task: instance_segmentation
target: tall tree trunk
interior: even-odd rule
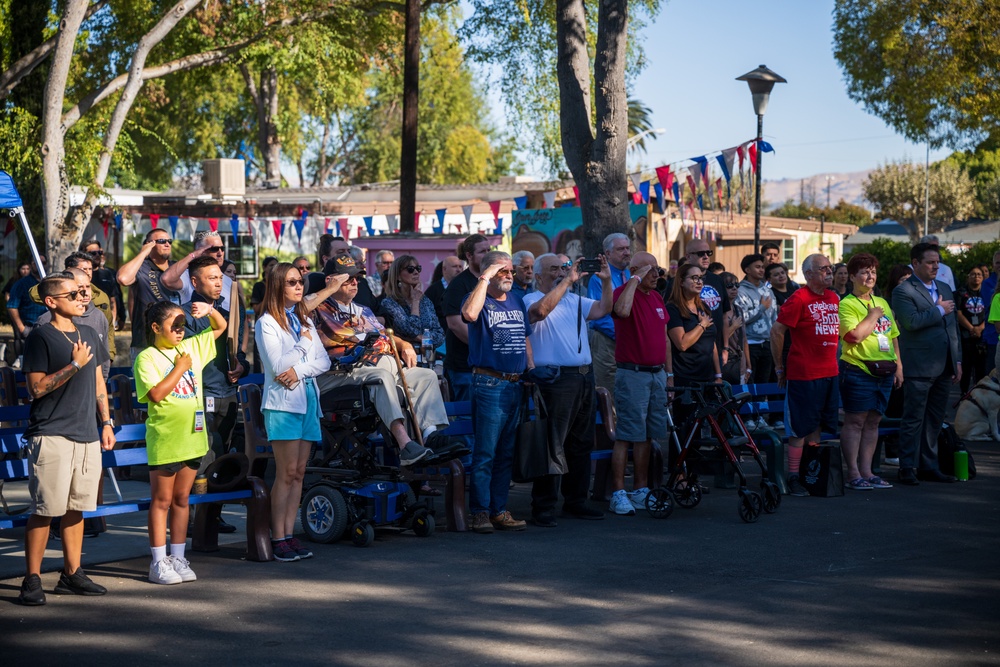
[[[239,68],[247,86],[248,93],[254,103],[257,116],[258,143],[265,172],[264,187],[280,187],[281,183],[280,162],[281,144],[276,121],[278,113],[278,79],[276,67],[266,67],[260,72],[259,85],[255,81],[252,73],[246,64],[241,64]]]
[[[403,82],[403,116],[401,146],[400,177],[400,230],[404,232],[415,232],[417,161],[420,37],[420,0],[406,0]]]
[[[49,242],[48,252],[51,267],[55,249],[62,247],[64,241],[55,234],[69,210],[69,185],[65,167],[64,129],[61,120],[67,80],[72,61],[74,44],[88,6],[88,0],[68,0],[64,14],[60,22],[55,45],[52,53],[48,80],[43,94],[43,110],[42,167],[43,185],[42,196],[45,225]]]
[[[597,127],[591,125],[590,73],[584,0],[557,0],[557,42],[558,52],[557,73],[560,89],[561,138],[566,162],[579,189],[587,256],[599,251],[604,237],[611,232],[628,233],[630,225],[627,190],[626,158],[628,113],[625,78],[628,0],[600,0],[594,78],[596,89],[594,97]]]

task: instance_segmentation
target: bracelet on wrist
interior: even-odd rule
[[[81,370],[81,367],[79,363],[75,360],[71,360],[70,365],[74,367],[77,371]]]
[[[775,373],[779,375],[784,374],[784,369],[775,368]]]
[[[714,374],[714,376],[716,379],[720,379],[722,378],[722,374],[721,373],[718,373]]]

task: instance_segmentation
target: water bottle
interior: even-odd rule
[[[960,481],[968,481],[969,477],[968,451],[964,450],[959,450],[954,452],[954,467],[955,477]]]
[[[432,336],[429,330],[424,328],[421,339],[421,354],[424,365],[428,368],[433,368],[434,364],[434,357],[435,353]]]

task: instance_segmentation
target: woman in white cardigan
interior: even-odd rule
[[[273,451],[276,467],[276,476],[271,492],[272,547],[275,559],[281,561],[294,561],[313,556],[293,535],[295,520],[301,496],[303,479],[313,443],[321,440],[319,398],[318,388],[313,378],[329,370],[330,360],[317,333],[302,304],[304,282],[299,271],[290,263],[281,263],[271,267],[267,278],[261,316],[255,324],[256,351],[260,356],[265,377],[262,406],[265,425]]]

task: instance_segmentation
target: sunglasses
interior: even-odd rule
[[[288,286],[295,286],[304,285],[305,283],[304,279],[298,278],[300,279],[289,279],[285,281]]]
[[[307,264],[303,264],[296,267],[299,271],[309,271],[311,270],[311,266]]]
[[[738,289],[739,286],[738,283],[726,283],[725,287],[728,289]]]
[[[159,239],[155,239],[154,242],[155,243],[159,245],[172,245],[172,239],[166,238],[163,238]]]
[[[76,301],[78,297],[84,290],[75,290],[62,294],[57,294],[49,295],[53,298],[65,298],[70,301]]]
[[[403,269],[411,274],[418,273],[422,273],[422,266],[418,265],[413,266],[408,266]]]
[[[103,256],[105,253],[104,251],[99,249],[99,250],[90,251],[90,254],[95,255]]]
[[[567,270],[571,268],[573,264],[571,260],[569,260],[559,265],[558,268],[567,269]]]
[[[696,256],[700,257],[712,257],[714,253],[713,252],[712,250],[705,250],[701,251],[697,251],[690,254],[698,255]]]
[[[211,253],[215,254],[220,253],[225,251],[224,246],[220,245],[218,246],[210,246],[204,251],[207,253]]]
[[[510,269],[501,269],[497,272],[496,276],[506,276],[508,277],[513,275],[513,271]]]

